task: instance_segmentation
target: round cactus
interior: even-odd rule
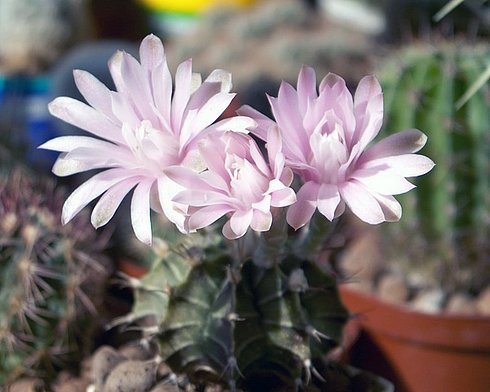
[[[340,301],[335,277],[308,258],[294,255],[303,254],[313,256],[316,252],[309,238],[317,236],[313,229],[306,238],[283,241],[286,224],[278,222],[272,230],[258,237],[253,233],[233,243],[225,243],[220,235],[209,231],[188,236],[194,243],[173,245],[167,238],[166,256],[155,262],[151,271],[140,280],[131,279],[135,292],[134,310],[124,321],[152,315],[156,324],[148,329],[159,345],[159,355],[177,373],[185,373],[195,385],[220,383],[232,389],[264,383],[263,377],[272,378],[275,386],[301,389],[318,375],[316,362],[340,343],[342,330],[349,314]],[[289,250],[293,246],[299,246],[300,250],[293,252]]]
[[[490,84],[485,84],[466,99],[474,84],[490,68],[490,45],[466,45],[452,44],[429,46],[411,46],[396,54],[395,58],[381,69],[379,74],[385,94],[386,109],[385,130],[413,127],[426,130],[428,141],[424,151],[436,164],[435,169],[427,175],[416,180],[417,189],[401,198],[404,211],[401,225],[388,226],[395,234],[390,240],[397,237],[408,255],[406,268],[419,268],[431,283],[443,282],[449,290],[466,289],[477,291],[488,283],[490,267],[490,248],[488,240],[490,233]]]
[[[55,375],[55,371],[62,366],[66,369],[71,365],[77,365],[82,357],[92,348],[94,334],[98,325],[94,316],[100,308],[105,280],[110,274],[108,261],[102,253],[107,243],[107,238],[96,236],[86,216],[66,226],[61,225],[60,213],[62,200],[66,195],[50,180],[35,180],[25,173],[18,170],[0,176],[0,272],[2,279],[0,286],[0,358],[0,383],[4,385],[22,376],[32,376],[48,381]]]

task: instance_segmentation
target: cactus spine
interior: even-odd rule
[[[164,317],[157,317],[157,340],[161,357],[177,373],[185,373],[197,385],[220,383],[233,390],[238,387],[247,389],[267,376],[272,385],[302,390],[314,384],[308,382],[317,376],[315,363],[340,342],[342,328],[349,314],[340,302],[335,277],[321,269],[315,262],[290,251],[292,241],[278,241],[287,225],[278,218],[271,230],[259,237],[252,233],[233,243],[224,243],[219,234],[205,234],[220,240],[209,241],[198,251],[180,253],[180,262],[189,266],[189,272],[179,285],[171,287],[160,279],[160,293],[168,293],[168,303],[162,298],[159,314]],[[157,281],[151,275],[158,273],[157,263],[151,272],[139,282],[137,291],[146,291],[145,281]],[[146,308],[142,304],[148,297],[139,294],[134,305],[136,309]],[[203,234],[198,233],[190,236],[197,238]],[[155,291],[154,285],[147,291]]]
[[[0,346],[0,384],[5,385],[22,376],[36,377],[48,382],[62,365],[66,369],[79,363],[81,356],[90,350],[96,326],[94,314],[100,306],[105,279],[109,274],[107,261],[102,254],[107,241],[102,237],[96,239],[87,217],[82,217],[72,224],[60,226],[60,206],[65,195],[49,180],[36,181],[24,172],[18,170],[0,177],[0,274],[2,278],[0,285]]]
[[[490,247],[488,241],[490,230],[490,116],[489,106],[490,87],[487,83],[459,108],[457,102],[478,78],[490,65],[490,47],[486,45],[446,45],[439,46],[409,47],[401,52],[379,74],[385,95],[386,108],[385,129],[389,130],[413,127],[422,129],[427,133],[428,141],[424,151],[437,165],[429,175],[416,179],[417,188],[402,199],[404,214],[401,226],[388,228],[394,229],[405,244],[410,241],[410,256],[409,265],[432,270],[437,276],[432,279],[436,282],[442,280],[450,290],[469,288],[473,291],[479,291],[488,281],[488,273],[490,266]]]

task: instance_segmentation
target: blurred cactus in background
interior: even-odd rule
[[[103,253],[107,245],[107,236],[96,234],[86,216],[82,215],[74,222],[62,227],[60,222],[61,204],[66,195],[51,180],[34,178],[24,171],[16,170],[2,173],[0,177],[0,274],[2,278],[0,287],[0,384],[5,385],[23,376],[35,377],[49,382],[60,368],[66,369],[75,368],[83,356],[93,349],[95,333],[101,327],[98,312],[101,308],[106,280],[110,273],[110,265]]]
[[[466,290],[474,294],[483,289],[490,279],[490,171],[490,84],[481,82],[479,88],[473,88],[490,70],[490,47],[486,45],[471,45],[456,42],[447,44],[410,46],[398,52],[382,68],[379,74],[385,93],[386,113],[384,128],[388,131],[408,127],[415,127],[426,131],[429,140],[424,151],[437,165],[429,175],[416,179],[417,188],[401,198],[404,214],[400,225],[388,225],[387,229],[391,230],[390,241],[395,241],[395,250],[403,249],[406,256],[401,256],[399,251],[395,258],[406,257],[403,270],[417,270],[424,284],[439,286],[441,282],[449,291]]]
[[[30,74],[45,70],[70,46],[88,37],[91,29],[88,17],[87,0],[0,0],[0,73],[7,74]]]

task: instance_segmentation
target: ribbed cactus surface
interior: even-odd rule
[[[133,314],[143,316],[141,309],[153,309],[158,326],[156,335],[162,359],[177,373],[186,373],[195,384],[221,383],[232,389],[260,385],[273,379],[272,385],[301,390],[314,384],[310,380],[316,377],[315,363],[341,342],[342,329],[349,315],[339,299],[335,277],[318,266],[315,262],[285,251],[288,244],[278,244],[279,233],[272,231],[259,238],[254,233],[228,246],[221,240],[210,240],[214,234],[207,233],[202,246],[188,247],[175,253],[169,243],[169,255],[173,254],[173,268],[182,271],[183,264],[189,267],[185,274],[180,273],[181,283],[175,285],[176,280],[161,279],[162,271],[170,268],[164,259],[156,263],[150,273],[137,283]],[[271,246],[263,246],[267,243],[276,245],[274,253]],[[199,233],[189,236],[197,238],[204,235]]]
[[[421,265],[437,275],[434,279],[438,281],[442,280],[451,289],[468,288],[478,290],[488,283],[490,267],[490,247],[488,239],[490,235],[490,84],[484,84],[466,101],[460,100],[475,82],[490,69],[490,45],[455,44],[409,47],[398,53],[379,73],[385,94],[386,114],[384,127],[386,131],[414,127],[424,130],[429,138],[423,152],[437,164],[431,173],[416,180],[417,189],[405,195],[402,201],[404,210],[403,225],[394,227],[411,256],[409,263],[413,265]]]
[[[96,311],[100,308],[105,281],[109,274],[108,262],[103,254],[107,241],[103,237],[97,238],[86,216],[66,226],[60,224],[60,207],[65,195],[52,181],[35,179],[21,170],[0,175],[0,314],[0,384],[5,385],[22,376],[32,376],[47,381],[54,377],[57,369],[78,365],[83,354],[88,352],[93,345],[94,332],[97,327]]]

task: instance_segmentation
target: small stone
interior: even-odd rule
[[[139,392],[148,390],[152,387],[156,380],[156,372],[158,364],[156,361],[148,361],[128,360],[118,364],[108,376],[104,386],[103,392]]]
[[[168,381],[163,381],[165,382],[161,382],[151,389],[150,392],[179,392],[179,389],[177,385]]]
[[[161,362],[158,366],[157,371],[157,373],[160,378],[164,378],[169,376],[173,374],[173,373],[171,369],[165,362]]]
[[[87,388],[89,384],[88,380],[86,380],[79,378],[70,378],[54,386],[53,391],[54,392],[86,392]]]
[[[387,274],[381,278],[377,289],[377,293],[380,298],[387,302],[398,304],[403,304],[407,302],[409,295],[409,289],[407,283],[404,278],[399,275],[395,274]]]
[[[445,310],[447,313],[454,314],[469,315],[473,315],[478,313],[477,307],[475,302],[469,295],[462,293],[454,293],[449,299],[446,306]]]
[[[44,384],[41,380],[37,379],[21,379],[7,386],[7,387],[6,391],[11,392],[39,392],[43,390],[43,384]]]
[[[155,356],[152,351],[152,347],[146,342],[142,342],[140,343],[129,343],[125,345],[118,350],[119,354],[123,355],[125,358],[133,360],[148,360]]]
[[[476,306],[479,313],[483,315],[490,315],[490,287],[485,288],[478,297],[476,302]]]
[[[96,391],[102,391],[104,385],[107,377],[116,366],[118,364],[125,359],[122,355],[118,353],[115,349],[109,346],[102,346],[92,355],[92,379],[94,383]]]
[[[431,289],[422,291],[418,294],[416,296],[411,303],[412,308],[415,310],[426,313],[431,313],[433,314],[441,312],[444,299],[445,296],[443,291],[439,289]]]

